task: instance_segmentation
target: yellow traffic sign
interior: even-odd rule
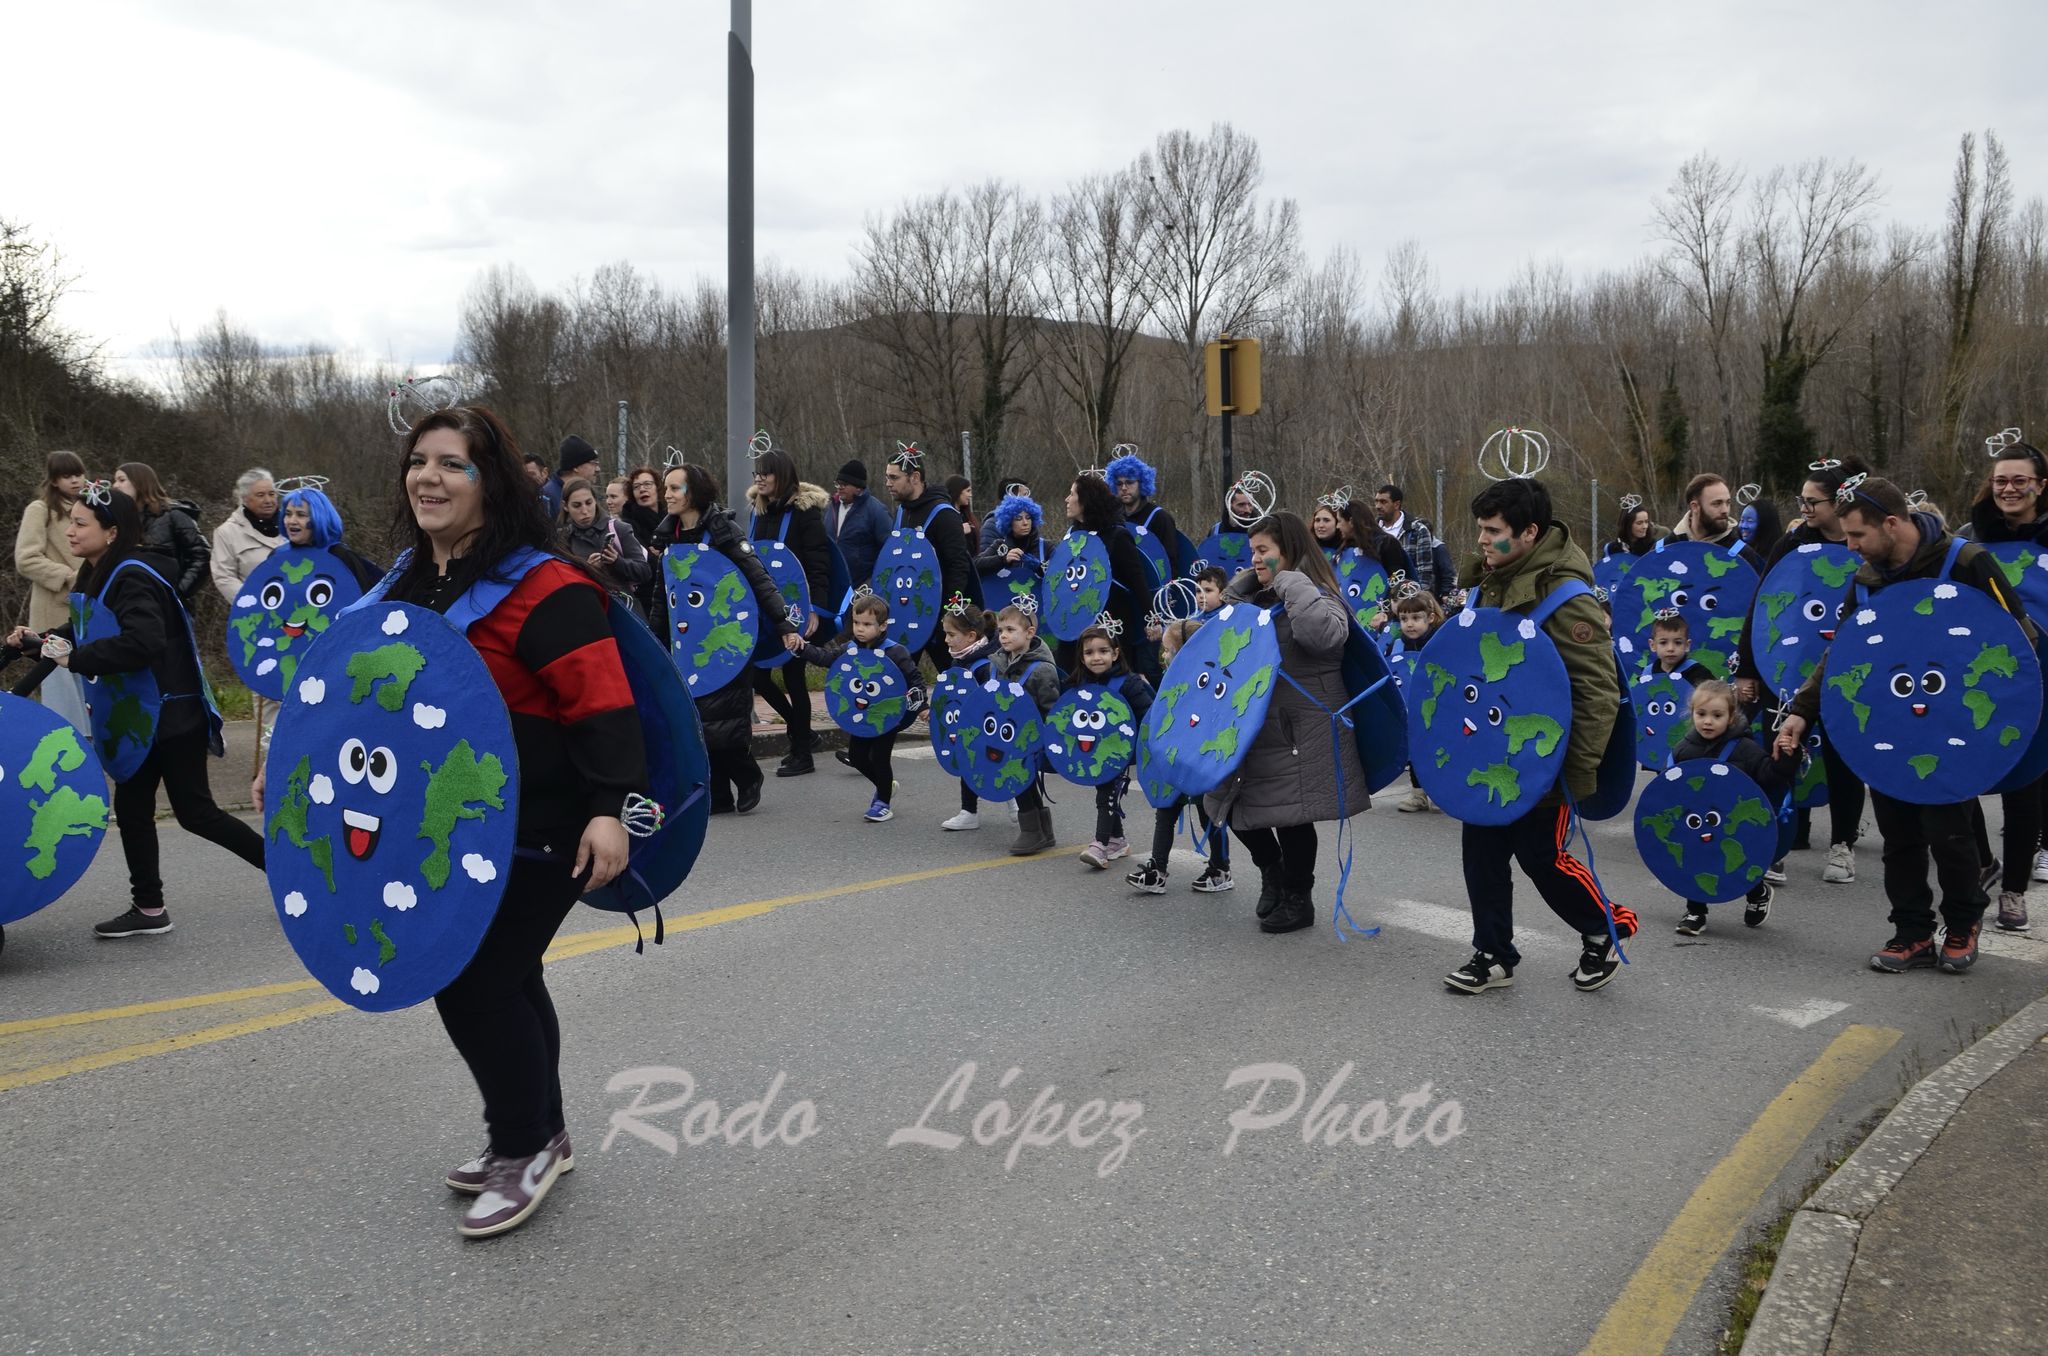
[[[1261,406],[1260,347],[1258,340],[1225,335],[1205,347],[1205,388],[1207,412],[1210,416],[1230,415],[1241,416],[1256,414]]]

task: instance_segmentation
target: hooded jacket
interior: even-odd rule
[[[948,502],[942,489],[928,487],[921,496],[900,506],[900,522],[905,529],[923,528],[936,506],[940,511],[925,532],[941,568],[941,600],[949,599],[959,592],[971,598],[979,595],[975,587],[972,554],[960,515]],[[891,515],[892,528],[897,516]]]
[[[1599,767],[1622,701],[1608,618],[1591,592],[1568,600],[1553,612],[1543,627],[1564,661],[1571,689],[1572,718],[1563,775],[1537,807],[1555,806],[1566,788],[1575,799],[1584,799],[1596,790]],[[1568,579],[1592,585],[1591,566],[1583,551],[1571,541],[1567,526],[1553,522],[1527,552],[1489,570],[1476,557],[1465,569],[1463,577],[1474,580],[1479,605],[1526,614]]]
[[[823,487],[801,481],[785,500],[772,502],[755,489],[748,492],[748,502],[754,515],[750,537],[754,541],[776,540],[784,512],[789,513],[789,526],[782,538],[783,544],[793,553],[803,569],[814,610],[832,614],[843,600],[827,597],[831,584],[831,547],[823,512],[831,501]],[[865,576],[852,582],[866,582]]]
[[[1024,651],[1014,656],[997,646],[989,655],[991,677],[1003,681],[1018,681],[1032,698],[1042,714],[1059,699],[1060,681],[1052,653],[1041,638],[1035,636]]]
[[[646,551],[629,525],[623,519],[610,517],[600,511],[589,526],[579,526],[565,520],[558,533],[563,551],[580,562],[603,552],[608,546],[615,547],[619,554],[606,568],[620,588],[631,593],[651,578],[651,567]]]
[[[170,500],[161,512],[144,515],[144,527],[139,549],[175,589],[181,601],[189,603],[193,593],[207,576],[210,560],[209,545],[197,526],[198,505],[186,500]]]

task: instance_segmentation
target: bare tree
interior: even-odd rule
[[[1661,261],[1665,278],[1677,288],[1693,318],[1705,334],[1719,403],[1720,459],[1729,468],[1741,462],[1737,440],[1729,341],[1737,302],[1746,283],[1747,261],[1733,220],[1744,174],[1703,151],[1683,163],[1667,192],[1653,204],[1653,212],[1666,252]]]
[[[1151,303],[1146,287],[1145,253],[1152,241],[1152,193],[1129,170],[1081,179],[1052,201],[1045,266],[1040,278],[1040,311],[1051,321],[1047,334],[1047,364],[1061,394],[1073,405],[1085,427],[1088,460],[1095,465],[1110,446],[1122,389],[1129,373],[1132,348]]]
[[[2005,150],[1994,134],[1986,131],[1980,178],[1974,134],[1966,133],[1961,138],[1943,241],[1943,289],[1947,323],[1947,349],[1943,380],[1941,436],[1946,447],[1959,450],[1964,440],[1963,417],[1979,375],[1976,361],[1981,337],[1978,316],[1982,295],[2000,267],[2000,254],[2013,199]]]

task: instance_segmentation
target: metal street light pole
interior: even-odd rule
[[[755,362],[753,96],[753,74],[751,48],[751,0],[732,0],[728,52],[728,315],[726,498],[737,503],[745,492],[749,466],[748,445],[754,431]]]

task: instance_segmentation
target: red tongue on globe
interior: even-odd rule
[[[374,850],[381,828],[381,818],[346,809],[342,815],[346,832],[345,845],[350,855],[358,860],[366,860]]]

